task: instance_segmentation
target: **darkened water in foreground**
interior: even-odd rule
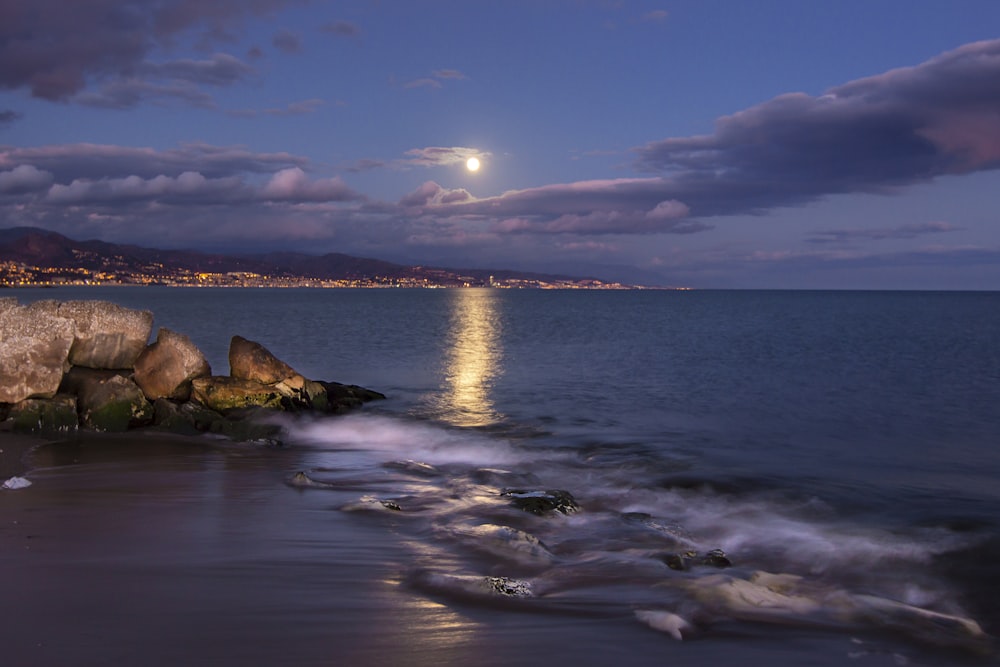
[[[307,376],[361,384],[386,392],[390,400],[345,418],[287,422],[287,447],[277,449],[144,436],[88,437],[36,451],[28,489],[0,492],[0,587],[5,597],[0,643],[5,665],[538,664],[610,665],[793,664],[821,665],[997,664],[994,640],[971,638],[950,616],[974,618],[990,636],[1000,627],[1000,293],[628,292],[200,290],[124,289],[15,291],[20,300],[102,298],[154,311],[157,324],[189,334],[223,374],[231,334],[258,340]],[[582,508],[576,514],[538,517],[511,507],[502,488],[571,490]],[[724,549],[733,566],[724,570],[694,562],[686,572],[667,567],[665,556]],[[479,590],[485,576],[517,578],[532,587],[532,599],[502,599]],[[671,613],[691,623],[680,642],[661,629],[674,622]],[[758,571],[797,575],[765,589]],[[317,484],[303,489],[289,483],[302,470]],[[726,597],[736,589],[757,602],[741,605]],[[399,503],[393,512],[368,497]],[[950,615],[922,617],[914,608]]]

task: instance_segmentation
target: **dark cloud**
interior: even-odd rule
[[[148,53],[157,46],[166,46],[183,32],[196,31],[208,42],[224,39],[248,16],[264,14],[290,4],[300,4],[295,0],[133,0],[129,2],[118,0],[35,0],[31,2],[3,3],[0,25],[0,89],[28,88],[33,96],[54,101],[65,101],[86,88],[91,81],[118,77],[131,78],[141,69]]]
[[[255,73],[254,68],[230,54],[216,53],[206,60],[182,59],[160,63],[143,62],[137,69],[138,74],[146,78],[174,80],[213,86],[227,86],[249,77]]]
[[[969,44],[914,67],[900,69],[839,86],[816,98],[802,93],[787,94],[718,121],[713,135],[666,139],[638,148],[638,168],[667,174],[663,185],[671,197],[688,203],[694,216],[756,213],[778,206],[802,204],[830,194],[885,191],[950,174],[1000,168],[1000,57],[1000,39]]]
[[[0,128],[6,125],[12,124],[23,117],[23,114],[12,110],[0,110]]]
[[[20,194],[39,191],[47,188],[53,179],[52,174],[30,165],[20,165],[8,171],[0,171],[0,194]]]
[[[320,29],[325,32],[342,37],[356,37],[361,34],[361,30],[356,24],[346,21],[335,21],[323,25]]]
[[[806,240],[811,243],[822,244],[846,244],[857,241],[912,239],[925,235],[961,231],[963,228],[944,222],[927,222],[929,223],[911,224],[890,228],[846,229],[824,230],[813,232]]]
[[[95,90],[82,92],[74,97],[74,101],[85,106],[110,109],[131,109],[144,102],[159,104],[178,102],[190,106],[212,110],[217,107],[213,97],[196,86],[183,82],[178,82],[162,84],[138,79],[118,79],[104,84]]]
[[[272,41],[273,46],[285,54],[295,54],[301,52],[302,48],[301,38],[295,33],[287,29],[281,29],[273,36]]]

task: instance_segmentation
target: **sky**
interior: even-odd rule
[[[311,0],[0,0],[0,227],[33,226],[76,238],[215,252],[338,252],[416,265],[544,271],[655,285],[707,288],[936,289],[1000,290],[1000,3],[995,0],[649,0]],[[477,172],[465,166],[471,156],[481,161]]]

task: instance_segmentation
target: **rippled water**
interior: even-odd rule
[[[361,384],[388,393],[389,399],[345,418],[284,421],[287,447],[267,450],[207,441],[180,443],[148,436],[92,437],[38,450],[30,488],[0,494],[1,583],[19,611],[0,635],[20,664],[273,664],[549,664],[704,664],[718,660],[823,665],[996,664],[996,646],[951,618],[972,618],[991,636],[998,632],[1000,477],[1000,295],[992,293],[514,292],[495,290],[216,290],[122,289],[17,293],[26,298],[105,298],[155,311],[157,323],[189,334],[223,374],[231,334],[258,340],[307,376]],[[516,508],[508,489],[528,493],[565,489],[580,510],[538,515]],[[708,558],[721,548],[732,566]],[[733,603],[733,591],[756,604]],[[776,581],[756,572],[793,575]]]

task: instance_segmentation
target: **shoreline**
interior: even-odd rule
[[[0,484],[14,476],[23,476],[32,469],[24,460],[28,454],[39,446],[59,441],[42,435],[14,433],[5,429],[0,429]]]

